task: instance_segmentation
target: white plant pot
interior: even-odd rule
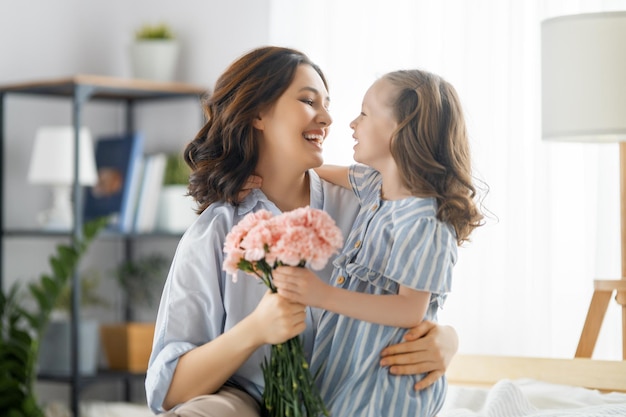
[[[41,342],[37,366],[39,373],[58,375],[69,375],[71,370],[71,359],[70,338],[71,332],[69,320],[52,320],[48,325]],[[82,375],[92,375],[96,373],[98,364],[100,343],[99,338],[99,323],[95,320],[84,319],[80,321],[79,338],[79,348],[80,352],[79,365],[79,370]]]
[[[158,81],[173,81],[178,61],[179,45],[175,40],[143,40],[141,41],[135,41],[131,46],[131,58],[133,77],[143,79]]]
[[[156,229],[158,230],[176,233],[184,232],[195,220],[197,216],[195,212],[197,205],[191,196],[186,196],[187,190],[187,185],[169,185],[163,187],[159,195],[159,206],[157,216]]]

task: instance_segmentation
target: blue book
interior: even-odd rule
[[[95,146],[95,156],[98,173],[98,183],[94,186],[88,188],[85,196],[84,213],[84,220],[88,221],[103,216],[110,216],[111,220],[108,226],[109,229],[125,233],[131,232],[134,216],[136,195],[141,179],[141,169],[144,137],[142,133],[132,133],[127,135],[103,137],[98,139]]]

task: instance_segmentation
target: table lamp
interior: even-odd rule
[[[52,207],[39,214],[38,220],[45,230],[70,230],[73,224],[72,195],[72,186],[74,182],[74,169],[75,141],[74,128],[70,126],[58,126],[56,127],[42,127],[37,130],[34,147],[31,157],[28,178],[29,183],[48,185],[52,187]],[[94,185],[97,181],[97,172],[91,135],[88,129],[84,127],[79,130],[79,185]]]
[[[565,16],[544,20],[541,27],[542,113],[542,135],[544,140],[605,143],[610,142],[619,142],[620,167],[621,241],[621,278],[616,280],[595,280],[593,295],[575,357],[591,357],[595,346],[601,325],[613,292],[622,308],[622,356],[626,360],[626,12],[606,12]]]

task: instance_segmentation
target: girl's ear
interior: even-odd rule
[[[264,122],[262,117],[259,113],[254,119],[252,124],[255,129],[262,131],[264,130]]]

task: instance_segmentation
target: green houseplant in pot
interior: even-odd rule
[[[71,371],[70,345],[71,325],[69,318],[71,311],[71,289],[67,285],[60,293],[46,330],[42,336],[41,346],[38,361],[38,373],[49,375],[69,375]],[[97,371],[99,353],[98,320],[86,313],[91,308],[100,306],[105,307],[109,306],[108,301],[99,294],[100,273],[96,270],[88,270],[81,274],[80,281],[81,294],[79,298],[81,307],[81,315],[79,336],[80,356],[79,369],[82,375],[94,375]]]
[[[134,41],[131,46],[132,71],[135,78],[145,79],[157,81],[172,81],[176,70],[179,53],[179,45],[173,32],[167,24],[161,23],[162,24],[151,25],[147,24],[142,26],[135,32]]]
[[[123,303],[127,306],[126,317],[127,321],[121,323],[101,324],[100,329],[100,334],[109,368],[113,369],[139,373],[146,371],[154,334],[154,322],[141,322],[136,320],[136,309],[142,306],[150,306],[160,293],[170,263],[168,259],[162,255],[156,253],[122,262],[115,270],[114,274],[127,302]]]
[[[61,294],[68,285],[82,257],[97,234],[108,222],[108,218],[100,218],[84,224],[82,238],[73,244],[57,246],[56,251],[49,259],[52,272],[42,274],[38,280],[28,285],[27,290],[34,300],[34,307],[28,308],[23,302],[25,298],[20,295],[21,286],[17,282],[6,293],[0,290],[0,392],[0,409],[5,417],[43,417],[44,413],[37,399],[34,387],[36,379],[36,365],[42,336],[47,328],[51,314]]]

